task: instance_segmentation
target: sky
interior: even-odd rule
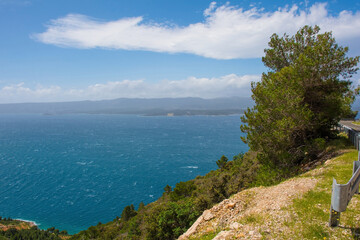
[[[350,47],[349,56],[360,55],[360,4],[357,0],[299,1],[262,1],[240,0],[222,1],[190,0],[31,0],[0,0],[0,103],[49,102],[127,98],[199,97],[207,98],[230,97],[234,96],[247,97],[251,96],[250,83],[260,81],[262,72],[268,71],[260,61],[272,33],[293,35],[303,25],[319,25],[322,31],[331,31],[340,45]],[[360,78],[357,74],[353,79],[354,84],[358,84]]]

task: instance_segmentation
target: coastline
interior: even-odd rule
[[[20,218],[16,218],[18,219],[14,219],[14,220],[22,222],[27,223],[31,226],[30,227],[38,226],[41,224],[38,224],[34,221],[22,219]]]
[[[20,219],[9,219],[7,220],[1,220],[0,225],[0,230],[2,231],[6,231],[13,228],[18,230],[27,229],[31,229],[31,228],[36,226],[37,228],[38,224],[36,222],[28,220]]]

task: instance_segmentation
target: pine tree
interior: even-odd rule
[[[263,74],[260,82],[252,84],[252,97],[255,102],[255,106],[247,110],[242,118],[243,124],[240,129],[248,135],[242,139],[254,151],[259,152],[259,160],[282,167],[288,167],[298,164],[313,155],[306,155],[310,150],[314,150],[313,144],[324,141],[332,136],[332,127],[344,116],[351,114],[351,104],[354,99],[354,92],[351,88],[350,78],[356,73],[359,57],[347,57],[348,48],[339,46],[329,31],[319,35],[320,27],[316,27],[304,26],[293,36],[284,35],[281,39],[277,34],[272,35],[269,45],[270,49],[265,49],[265,55],[262,60],[270,71]]]

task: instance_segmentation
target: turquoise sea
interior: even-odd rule
[[[134,204],[136,208],[141,201],[146,204],[155,200],[162,194],[164,187],[168,184],[173,186],[180,181],[185,181],[206,173],[217,168],[215,161],[225,154],[230,159],[240,152],[245,152],[249,149],[240,139],[240,116],[194,116],[172,117],[146,117],[130,115],[0,115],[0,216],[34,221],[43,229],[53,226],[61,230],[67,229],[70,233],[75,233],[99,222],[105,223],[120,215],[126,205]]]

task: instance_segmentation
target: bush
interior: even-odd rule
[[[189,180],[191,181],[184,182],[180,182],[176,184],[174,190],[170,194],[171,201],[177,201],[186,197],[191,197],[194,190],[195,192],[196,188],[196,185],[195,185],[193,180]]]
[[[228,160],[228,159],[227,157],[223,155],[220,159],[216,161],[217,166],[221,169],[224,169]]]
[[[124,221],[127,221],[133,217],[136,216],[137,213],[134,208],[133,204],[130,205],[125,207],[121,215],[121,219]]]

